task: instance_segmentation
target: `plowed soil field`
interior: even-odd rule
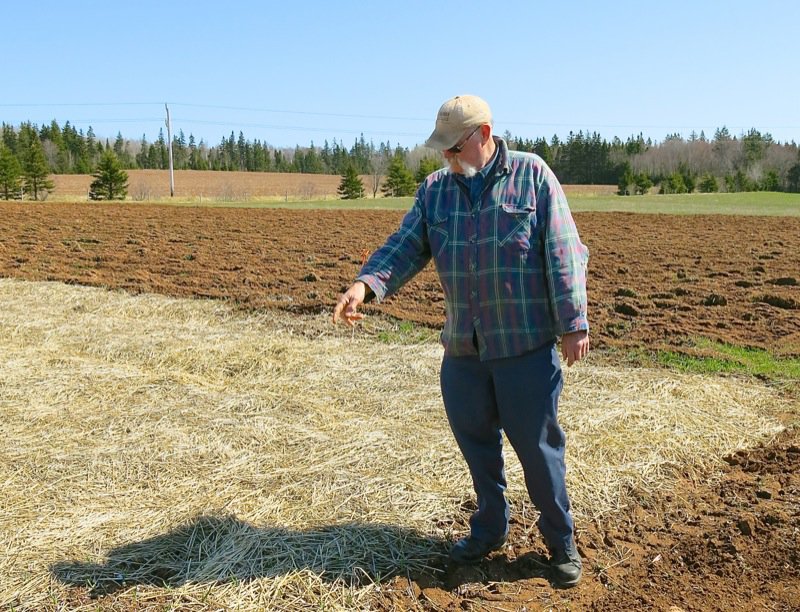
[[[540,609],[543,601],[556,610],[800,610],[800,435],[795,427],[769,446],[727,458],[729,469],[713,484],[684,483],[681,495],[632,503],[632,509],[601,526],[581,525],[578,544],[586,560],[586,578],[579,588],[564,592],[552,590],[540,565],[544,550],[537,540],[528,541],[522,525],[513,524],[511,545],[480,566],[394,580],[384,591],[384,609],[455,610],[471,609],[502,610]],[[277,308],[293,312],[330,311],[339,293],[356,274],[366,253],[376,249],[401,220],[401,213],[386,211],[314,211],[190,208],[128,204],[56,204],[0,203],[0,276],[34,280],[50,280],[177,296],[228,299],[246,309]],[[590,249],[589,298],[593,345],[600,348],[686,347],[687,338],[704,337],[796,356],[800,350],[800,218],[705,216],[688,217],[600,213],[575,214],[582,239]],[[437,328],[444,317],[442,296],[432,267],[427,268],[399,294],[382,305],[369,305],[365,310]],[[619,562],[603,568],[593,562],[599,549],[619,551]]]
[[[403,213],[390,211],[295,211],[289,210],[187,208],[130,204],[122,205],[1,203],[0,208],[0,275],[25,279],[52,280],[172,295],[230,299],[247,308],[278,308],[299,313],[330,310],[340,292],[357,273],[365,253],[373,250],[398,226]],[[800,218],[711,216],[673,216],[612,213],[580,213],[575,215],[582,238],[590,249],[589,304],[594,346],[626,347],[681,344],[691,336],[703,336],[742,345],[770,348],[780,354],[800,354]],[[368,306],[367,310],[438,328],[444,318],[443,297],[433,268],[429,266],[400,293],[382,305]]]

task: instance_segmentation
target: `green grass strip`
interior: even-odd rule
[[[693,345],[706,354],[698,355],[675,351],[662,351],[656,354],[657,362],[665,366],[687,372],[706,374],[714,374],[725,373],[742,374],[775,380],[800,382],[800,357],[777,357],[766,350],[729,345],[699,338]]]
[[[800,194],[768,192],[746,192],[744,193],[727,193],[663,195],[652,194],[641,196],[584,196],[576,195],[569,197],[570,207],[575,212],[623,212],[686,215],[703,214],[785,216],[800,216]]]

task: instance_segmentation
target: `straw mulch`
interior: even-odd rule
[[[133,610],[168,604],[185,609],[365,609],[386,576],[428,569],[446,551],[456,517],[463,521],[472,492],[467,471],[453,441],[440,404],[437,373],[442,349],[436,344],[386,345],[364,330],[334,329],[324,317],[299,318],[274,312],[245,315],[219,302],[140,296],[51,283],[31,283],[0,279],[0,527],[0,609],[95,609],[106,600]],[[779,401],[768,389],[731,380],[598,366],[590,361],[568,370],[560,417],[568,436],[569,487],[579,523],[612,512],[631,494],[646,495],[668,487],[676,472],[707,476],[724,454],[775,434],[781,426],[769,415]],[[523,488],[520,469],[511,452],[508,457],[509,493],[516,510],[535,518]]]

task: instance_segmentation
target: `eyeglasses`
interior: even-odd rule
[[[447,148],[447,152],[452,154],[456,154],[460,153],[465,145],[469,140],[475,133],[475,132],[483,126],[478,125],[468,136],[453,146],[448,149]]]

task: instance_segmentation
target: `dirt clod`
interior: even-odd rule
[[[748,518],[744,519],[741,519],[737,522],[737,526],[742,534],[746,536],[752,536],[753,532],[752,520]]]

